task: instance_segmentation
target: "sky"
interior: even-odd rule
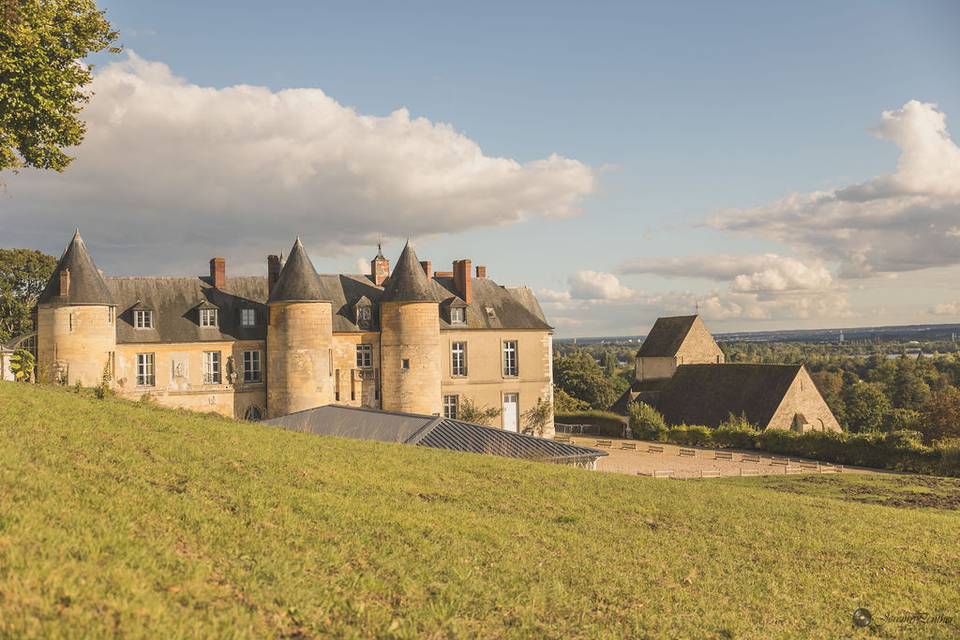
[[[286,252],[299,234],[320,272],[360,272],[382,238],[385,254],[395,261],[407,237],[435,268],[469,257],[499,283],[533,287],[559,336],[643,335],[657,316],[699,312],[715,332],[960,321],[960,2],[543,2],[422,2],[368,3],[100,0],[125,49],[121,55],[95,55],[94,96],[83,114],[88,136],[63,174],[27,170],[0,177],[0,246],[32,246],[58,256],[78,226],[99,267],[111,276],[204,274],[209,257],[223,255],[232,274],[265,274],[267,253]]]

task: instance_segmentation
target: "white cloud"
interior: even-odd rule
[[[953,302],[948,302],[935,305],[928,310],[932,315],[949,316],[960,316],[960,301],[955,301]]]
[[[131,53],[125,61],[111,64],[97,74],[92,87],[96,94],[82,115],[87,123],[87,140],[73,152],[77,158],[64,174],[28,171],[9,177],[0,223],[11,242],[41,247],[65,242],[76,225],[81,227],[91,244],[109,245],[115,256],[97,255],[110,263],[120,251],[132,272],[166,268],[185,258],[195,265],[212,250],[257,253],[256,264],[267,251],[285,249],[298,232],[313,252],[344,252],[348,246],[371,245],[378,236],[398,238],[451,232],[476,227],[510,224],[533,217],[563,217],[577,214],[581,199],[596,188],[596,172],[579,161],[554,155],[526,162],[485,155],[478,144],[449,125],[411,116],[404,108],[384,116],[363,115],[313,88],[274,91],[264,87],[241,85],[219,88],[196,85],[172,74],[166,65],[142,59]]]
[[[739,292],[769,292],[819,290],[829,287],[833,280],[829,270],[816,260],[809,264],[800,260],[771,253],[760,255],[733,255],[725,254],[677,257],[661,259],[644,259],[625,264],[621,269],[621,273],[643,273],[674,277],[705,278],[715,280],[730,280],[731,290]]]
[[[944,115],[934,105],[913,100],[898,110],[883,113],[881,125],[871,130],[875,135],[896,144],[901,150],[895,173],[834,190],[790,195],[773,203],[752,209],[723,211],[709,222],[713,227],[777,240],[829,263],[839,263],[841,277],[861,277],[960,264],[960,236],[955,232],[960,214],[960,148],[950,139]]]
[[[568,291],[558,291],[544,288],[537,291],[537,296],[540,301],[553,303],[569,301],[572,297]]]
[[[629,288],[621,284],[618,278],[614,274],[585,270],[576,272],[568,278],[569,292],[571,298],[581,300],[620,300],[630,298],[634,292]]]

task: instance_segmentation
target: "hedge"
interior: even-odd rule
[[[560,413],[556,413],[554,417],[555,427],[560,424],[578,424],[591,425],[591,434],[607,437],[624,437],[627,429],[627,419],[615,413],[599,410],[588,410]]]

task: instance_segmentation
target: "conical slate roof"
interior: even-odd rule
[[[38,304],[91,305],[114,305],[112,296],[103,278],[88,252],[78,229],[65,250],[45,288],[38,299]],[[61,274],[65,269],[70,271],[70,283],[68,295],[60,296],[60,282]]]
[[[326,299],[323,295],[319,277],[313,265],[305,251],[298,236],[275,284],[269,294],[269,302],[285,301],[289,302],[298,301],[322,301]]]
[[[398,260],[395,268],[385,283],[384,293],[381,300],[385,302],[438,302],[432,291],[431,285],[413,249],[408,240]]]

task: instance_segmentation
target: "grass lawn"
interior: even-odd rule
[[[326,438],[110,399],[100,400],[61,389],[0,382],[0,637],[204,637],[591,638],[659,637],[674,638],[960,638],[960,481],[911,476],[772,477],[679,482],[592,472],[556,466],[397,445]],[[850,613],[865,606],[884,624],[867,629],[854,628]],[[914,612],[951,619],[902,620]]]

